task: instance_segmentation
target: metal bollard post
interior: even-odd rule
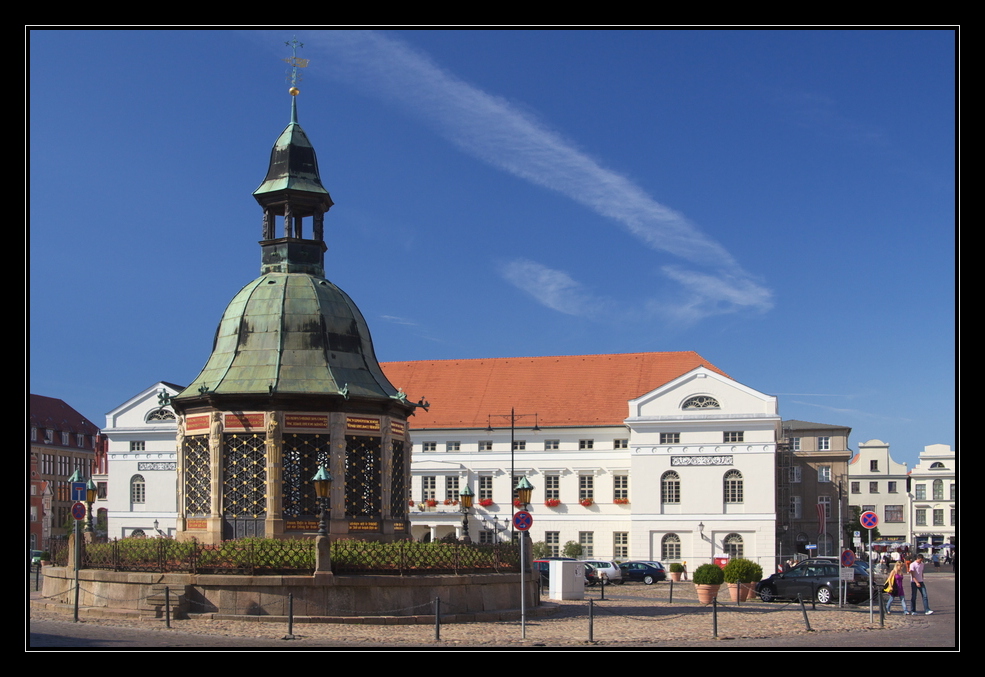
[[[434,603],[435,629],[435,641],[440,641],[440,598],[435,596]]]
[[[170,590],[169,586],[165,586],[164,593],[165,591],[165,622],[166,628],[171,629],[170,606]]]
[[[668,602],[670,603],[674,602],[673,601],[674,582],[672,578],[670,582],[669,594],[669,598]]]
[[[712,600],[713,633],[713,638],[718,638],[717,612],[717,598]]]
[[[809,621],[805,606],[800,593],[798,593],[798,600],[800,604],[807,632],[808,631],[812,631]]]
[[[878,591],[878,595],[879,617],[880,627],[884,627],[884,619],[885,609],[883,599],[883,592],[881,589]],[[904,604],[904,612],[906,603],[904,599],[903,606]]]
[[[593,628],[594,624],[593,600],[589,600],[589,626],[588,641],[593,643],[594,639],[594,632]]]

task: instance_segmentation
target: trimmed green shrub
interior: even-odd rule
[[[683,573],[685,570],[683,564],[678,562],[670,563],[670,573]]]
[[[692,579],[695,584],[702,585],[721,585],[724,581],[724,574],[721,568],[714,564],[708,563],[700,566],[695,570]]]
[[[751,583],[760,581],[762,578],[763,571],[761,566],[745,558],[733,558],[724,566],[723,574],[725,582],[730,583]]]

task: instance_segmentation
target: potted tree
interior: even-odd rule
[[[744,558],[732,558],[723,569],[723,576],[725,581],[729,586],[731,599],[735,602],[747,600],[755,586],[750,584],[755,583],[762,579],[762,567],[754,562]]]
[[[682,564],[678,562],[670,563],[669,573],[672,581],[676,582],[680,582],[684,571],[684,568]]]
[[[722,570],[719,566],[709,563],[700,566],[695,570],[692,578],[698,595],[699,602],[705,604],[711,603],[716,598],[721,585],[724,580],[724,575]]]

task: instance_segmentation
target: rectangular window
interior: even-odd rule
[[[31,441],[37,441],[37,428],[32,426],[31,431]]]
[[[628,475],[624,474],[617,474],[613,476],[614,495],[613,497],[615,501],[624,501],[628,500]]]
[[[559,440],[544,440],[544,450],[559,450]]]
[[[628,439],[615,439],[613,445],[614,443],[614,449],[628,449]]]
[[[617,559],[624,559],[628,558],[628,532],[613,532],[613,557]]]
[[[422,443],[422,452],[435,452],[437,443],[434,441],[427,441]]]
[[[102,481],[97,483],[97,499],[107,499],[107,482]]]
[[[789,515],[791,519],[801,519],[802,515],[802,498],[799,496],[791,496],[790,498]]]
[[[915,522],[917,526],[927,526],[927,510],[922,508],[915,509]]]
[[[933,526],[944,526],[944,509],[933,509]]]
[[[830,496],[818,496],[818,503],[823,506],[824,510],[824,515],[826,519],[830,519],[832,515],[832,511],[831,508],[832,504]]]
[[[64,446],[68,446],[69,444],[69,433],[67,432],[62,432],[61,435],[62,445]]]
[[[548,556],[552,557],[556,557],[560,556],[560,536],[558,531],[549,531],[545,533],[545,541],[548,551]]]
[[[525,440],[513,440],[513,451],[525,451]]]
[[[860,482],[856,481],[852,481],[850,487],[851,485],[851,493],[854,494],[860,494]]]
[[[432,501],[436,500],[436,476],[422,476],[422,501]]]
[[[485,545],[490,545],[496,543],[495,533],[490,530],[483,529],[479,533],[479,543]]]
[[[790,438],[791,448],[794,451],[801,451],[801,438]]]
[[[456,475],[445,475],[445,497],[446,501],[455,501],[459,500],[459,477]]]
[[[584,450],[590,450],[594,448],[594,439],[580,439],[579,442],[579,449]]]
[[[593,545],[594,537],[594,532],[579,532],[579,543],[582,547],[582,558],[590,558],[594,557]]]
[[[583,474],[579,476],[579,501],[594,500],[594,475]]]
[[[493,445],[492,441],[479,441],[478,445],[478,449],[480,452],[485,451],[493,451]]]
[[[446,452],[456,452],[460,451],[461,445],[460,441],[450,441],[446,443]]]
[[[904,505],[885,505],[885,522],[898,522],[900,523],[904,521]]]
[[[943,500],[943,484],[942,480],[934,480],[932,485],[933,489],[933,500],[938,501]]]
[[[895,481],[887,481],[887,493],[898,493],[898,483]]]
[[[956,526],[956,509],[952,508],[950,510],[950,526]]]
[[[744,431],[725,431],[723,434],[723,441],[726,443],[736,443],[744,441]]]
[[[79,433],[81,434],[77,434],[77,437],[76,446],[80,448],[84,448],[85,446],[85,438],[84,434]]]
[[[826,483],[831,481],[831,465],[822,465],[817,467],[818,478],[818,482]]]
[[[131,441],[129,447],[130,452],[141,452],[145,451],[145,441]]]
[[[790,483],[801,483],[801,474],[802,470],[799,465],[793,465],[789,467],[788,475]]]
[[[680,433],[672,432],[674,433],[660,433],[660,444],[680,444]]]
[[[873,482],[869,482],[869,493],[871,494],[875,494],[879,493],[878,482],[874,481]]]
[[[956,486],[955,482],[950,484],[949,494],[950,498],[949,500],[953,501],[956,500]]]
[[[830,437],[827,436],[817,437],[817,450],[821,451],[825,451],[830,450]]]
[[[545,477],[545,500],[559,500],[559,496],[560,474],[547,474]]]
[[[926,484],[916,484],[915,487],[915,500],[926,500]]]
[[[53,439],[53,433],[54,431],[50,429],[46,429],[45,432],[45,440],[44,438],[45,443],[52,443]]]
[[[493,477],[490,475],[484,475],[479,477],[479,489],[478,498],[480,501],[487,500],[492,500],[493,496],[492,487],[493,489]]]
[[[873,472],[878,472],[879,468],[878,467],[878,460],[871,460],[870,463],[870,471]]]

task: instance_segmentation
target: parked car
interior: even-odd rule
[[[36,566],[40,565],[42,553],[42,551],[38,550],[30,550],[29,561],[32,566]]]
[[[645,585],[650,585],[656,582],[663,581],[667,579],[666,571],[661,567],[655,566],[659,563],[652,562],[636,561],[622,563],[619,565],[622,572],[622,579],[632,581],[642,581]]]
[[[622,572],[618,564],[612,561],[592,560],[582,560],[591,565],[596,571],[600,579],[603,577],[607,579],[609,583],[617,583],[621,584],[624,582],[622,578]]]
[[[764,602],[780,599],[796,599],[799,594],[803,600],[815,600],[820,603],[826,604],[837,600],[840,578],[839,563],[825,559],[803,560],[785,573],[776,573],[756,584],[756,592]],[[868,598],[868,578],[867,569],[856,563],[854,581],[848,583],[846,591],[846,600],[850,603],[858,603]]]

